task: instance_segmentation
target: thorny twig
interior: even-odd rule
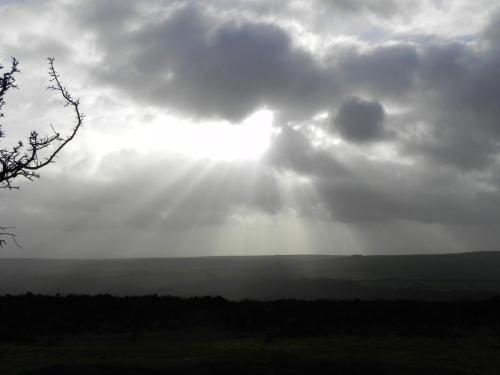
[[[38,171],[54,161],[56,157],[67,144],[73,140],[83,123],[84,115],[80,110],[80,100],[74,98],[62,83],[54,65],[54,58],[48,57],[49,67],[48,71],[50,82],[48,89],[58,91],[63,99],[64,106],[72,108],[75,116],[75,124],[70,133],[64,137],[51,126],[53,134],[49,135],[41,135],[36,131],[31,131],[27,139],[26,143],[20,140],[11,148],[0,148],[0,189],[20,189],[14,182],[21,177],[32,181],[40,177]],[[0,75],[0,118],[4,116],[2,109],[5,104],[5,95],[9,90],[17,88],[15,75],[20,72],[18,59],[12,58],[11,66],[9,70]],[[11,227],[0,227],[0,247],[4,246],[7,242],[2,238],[9,237],[17,244],[16,235],[10,232]],[[0,139],[6,136],[0,124]],[[0,71],[4,68],[0,64]]]

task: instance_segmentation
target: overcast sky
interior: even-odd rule
[[[1,145],[27,137],[30,128],[48,132],[51,124],[61,132],[72,127],[72,113],[53,92],[48,92],[47,57],[55,57],[56,68],[86,114],[85,126],[77,138],[35,183],[20,182],[20,191],[0,191],[0,224],[15,226],[22,248],[11,246],[0,251],[2,257],[118,257],[317,253],[330,254],[395,254],[488,250],[498,250],[500,237],[500,9],[497,0],[289,0],[68,1],[0,1],[0,62],[7,66],[12,55],[20,60],[19,89],[9,93],[2,124],[7,134]]]

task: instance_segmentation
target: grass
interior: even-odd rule
[[[122,374],[182,374],[186,373],[203,374],[288,374],[317,373],[346,374],[478,374],[497,374],[500,367],[500,337],[487,334],[464,337],[432,338],[427,337],[379,336],[368,337],[346,336],[287,338],[277,338],[254,335],[245,336],[199,329],[161,333],[147,332],[131,335],[84,335],[76,337],[45,338],[29,343],[0,343],[0,374],[11,375],[23,374],[27,375],[94,374],[100,375]]]

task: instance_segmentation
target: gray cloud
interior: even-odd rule
[[[319,185],[319,190],[331,215],[331,219],[353,223],[394,221],[401,220],[428,223],[438,223],[450,225],[483,226],[495,226],[500,224],[499,218],[500,212],[497,208],[488,207],[494,201],[498,201],[497,193],[482,193],[472,197],[465,191],[457,192],[449,188],[442,188],[441,190],[425,191],[423,184],[417,187],[423,190],[418,190],[398,181],[391,179],[392,186],[388,184],[382,188],[370,186],[366,181],[357,181],[353,180],[348,183],[338,184],[325,182]]]
[[[416,46],[402,44],[398,45],[377,47],[372,51],[362,53],[356,50],[353,50],[342,58],[341,65],[342,76],[354,87],[361,87],[367,89],[375,95],[380,96],[398,96],[406,93],[411,90],[414,83],[419,65],[419,56],[415,47]]]
[[[305,135],[299,131],[287,126],[281,127],[281,132],[274,138],[272,148],[266,155],[269,163],[279,168],[289,169],[301,172],[306,174],[313,170],[315,163],[315,157],[316,151],[310,142],[306,135]]]
[[[491,46],[498,48],[500,44],[500,11],[497,11],[491,18],[489,25],[486,28],[484,34],[485,39],[491,43]]]
[[[313,112],[325,102],[325,98],[333,94],[335,86],[329,73],[320,67],[319,62],[309,53],[293,45],[291,37],[281,27],[268,23],[252,23],[220,22],[193,5],[187,5],[153,24],[147,23],[137,30],[131,31],[119,25],[120,32],[99,34],[104,47],[117,43],[123,47],[119,50],[107,49],[105,63],[97,65],[95,74],[99,79],[123,89],[135,98],[179,110],[191,116],[216,117],[237,120],[265,105],[299,114]]]
[[[332,126],[347,140],[355,142],[365,142],[379,139],[384,136],[384,122],[385,114],[383,106],[378,102],[370,101],[355,97],[351,97],[342,102],[336,116],[332,121]]]
[[[470,247],[495,243],[495,239],[480,241],[480,234],[499,226],[500,80],[500,41],[499,14],[490,13],[485,28],[474,32],[452,29],[445,16],[443,30],[416,25],[428,10],[440,8],[427,2],[405,9],[406,1],[344,1],[287,2],[260,1],[153,1],[23,2],[23,6],[10,4],[6,20],[19,19],[24,28],[0,25],[6,42],[0,41],[1,49],[21,57],[23,66],[34,67],[41,55],[54,55],[73,75],[63,74],[69,87],[78,86],[89,117],[88,128],[96,136],[128,130],[128,121],[141,123],[141,131],[148,132],[148,117],[130,114],[146,111],[159,116],[166,109],[203,125],[206,120],[216,118],[236,122],[258,109],[267,108],[275,112],[275,131],[268,151],[257,161],[214,162],[178,157],[168,152],[158,155],[144,147],[144,155],[120,149],[119,145],[98,155],[75,144],[74,155],[84,155],[87,172],[77,175],[60,160],[61,169],[0,203],[0,214],[19,228],[27,243],[51,248],[50,232],[56,238],[76,237],[74,246],[81,249],[96,236],[116,249],[128,245],[125,239],[116,239],[120,230],[130,231],[123,237],[140,247],[145,232],[155,238],[155,252],[166,243],[176,248],[191,229],[204,232],[197,244],[202,246],[215,226],[224,232],[229,221],[259,215],[274,219],[285,215],[308,222],[316,220],[329,228],[345,225],[373,247],[384,242],[383,233],[402,227],[436,235],[436,243],[457,246],[448,236]],[[35,103],[35,98],[27,96],[9,99],[9,106],[21,102],[20,110],[5,120],[38,121],[49,100]],[[20,87],[28,92],[46,77],[32,75]],[[390,245],[406,245],[404,235]],[[336,111],[325,121],[320,112]],[[42,17],[37,17],[43,7],[50,6]],[[407,17],[409,22],[402,29],[401,18]]]
[[[399,11],[399,7],[401,4],[398,5],[396,1],[392,0],[372,1],[348,0],[349,1],[335,0],[318,0],[317,3],[335,10],[340,10],[352,13],[367,12],[372,13],[383,16],[389,16],[393,15]]]
[[[498,150],[498,142],[500,134],[497,120],[500,115],[500,110],[497,104],[500,99],[500,87],[495,67],[500,63],[500,55],[491,50],[477,51],[462,43],[440,43],[426,47],[422,55],[422,66],[420,76],[420,98],[415,95],[414,110],[420,120],[427,123],[427,132],[408,140],[407,150],[441,163],[448,164],[464,169],[478,169],[487,168],[495,159]]]

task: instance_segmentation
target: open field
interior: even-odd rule
[[[454,302],[384,301],[306,301],[286,300],[270,302],[243,301],[234,302],[218,298],[200,298],[186,299],[153,296],[123,298],[108,296],[79,296],[57,297],[28,295],[13,297],[0,297],[0,320],[9,323],[0,326],[0,373],[9,375],[64,374],[234,374],[303,374],[311,372],[333,374],[497,374],[500,367],[500,299]]]
[[[189,331],[170,334],[108,335],[93,335],[76,338],[70,337],[54,341],[24,344],[0,344],[0,374],[49,374],[53,375],[68,374],[175,374],[235,374],[301,374],[312,373],[345,374],[439,374],[447,375],[484,374],[496,375],[500,366],[500,341],[491,337],[443,338],[366,337],[352,336],[293,338],[237,337],[206,331]]]
[[[142,295],[149,294],[174,295],[186,297],[208,295],[237,300],[245,298],[267,300],[283,298],[310,299],[332,298],[337,299],[353,298],[370,299],[402,299],[450,300],[462,298],[485,298],[500,294],[500,252],[487,252],[439,255],[389,256],[281,256],[181,258],[82,260],[0,259],[0,294],[14,294],[30,292],[45,294],[85,294]]]

